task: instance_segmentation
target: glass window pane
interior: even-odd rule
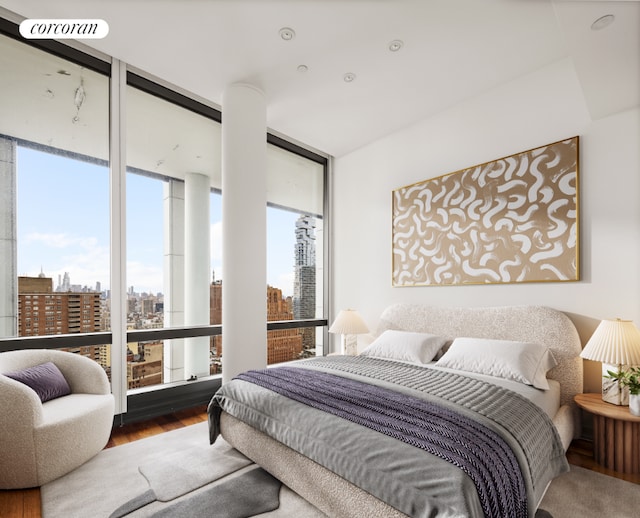
[[[0,214],[1,243],[0,261],[10,267],[2,269],[0,311],[0,336],[35,336],[106,331],[110,329],[109,306],[110,271],[109,186],[108,150],[109,146],[109,77],[75,63],[39,50],[7,37],[0,36],[0,135],[0,176],[2,199]],[[108,354],[86,353],[110,369]]]
[[[215,208],[210,199],[210,191],[220,186],[220,123],[130,85],[127,89],[127,170],[126,184],[127,278],[127,324],[130,329],[166,328],[209,324],[211,316],[209,306],[210,288],[213,278],[210,247],[211,221]],[[127,344],[128,388],[136,388],[152,384],[182,381],[193,375],[200,377],[215,371],[212,360],[213,341],[209,336]],[[190,285],[186,278],[191,274],[184,265],[189,253],[208,258],[200,264],[201,285]],[[187,213],[202,210],[209,215],[202,220],[202,226],[186,228]],[[193,182],[201,182],[203,189],[189,189]],[[203,234],[207,239],[188,239]]]
[[[212,278],[210,289],[210,323],[213,325],[222,325],[222,197],[219,189],[213,189],[210,196],[211,204],[211,234],[210,251]],[[211,347],[210,370],[211,374],[222,374],[222,335],[211,336]]]
[[[323,318],[324,312],[322,253],[324,188],[324,165],[270,144],[267,151],[267,178],[268,188],[267,233],[268,321],[297,320]],[[322,328],[306,327],[286,330],[270,331],[268,337],[268,363],[292,360],[322,353],[324,335]]]

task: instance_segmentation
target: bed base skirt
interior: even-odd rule
[[[351,518],[355,516],[366,516],[372,518],[408,518],[406,515],[313,461],[223,411],[220,422],[221,434],[228,443],[274,476],[299,495],[330,517],[334,518]]]

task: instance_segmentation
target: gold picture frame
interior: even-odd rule
[[[579,137],[577,136],[397,189],[392,192],[392,272],[393,286],[457,285],[573,281],[579,280],[578,178],[579,168]]]

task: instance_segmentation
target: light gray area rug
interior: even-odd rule
[[[554,479],[547,491],[539,507],[546,510],[555,518],[636,518],[640,516],[640,485],[628,482],[572,465],[570,471]]]
[[[105,518],[122,516],[139,518],[152,516],[173,518],[207,516],[247,516],[247,509],[262,509],[258,515],[262,518],[327,518],[321,512],[257,467],[222,440],[209,446],[207,422],[198,424],[105,450],[73,472],[41,488],[43,518]],[[640,516],[640,486],[571,465],[571,471],[555,479],[549,488],[540,506],[549,514],[538,512],[537,518],[599,518],[603,517],[628,518]],[[233,507],[239,503],[245,508]]]
[[[305,517],[314,518],[327,518],[321,512],[228,445],[224,440],[218,440],[213,446],[209,445],[207,422],[201,423],[105,450],[76,470],[42,487],[41,494],[43,518],[144,518],[148,517],[195,518],[201,517],[234,518],[252,516],[264,518]]]

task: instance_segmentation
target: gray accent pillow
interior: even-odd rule
[[[6,373],[4,375],[28,386],[35,391],[43,403],[50,400],[70,394],[71,390],[67,382],[62,373],[55,364],[51,362],[47,362],[36,366],[27,368],[23,370]]]

